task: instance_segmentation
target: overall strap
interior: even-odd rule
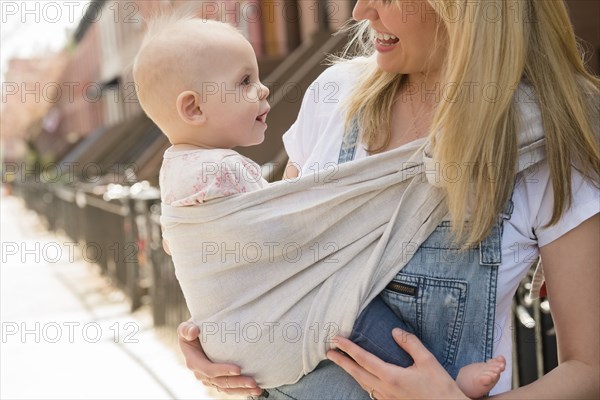
[[[508,199],[501,214],[500,214],[496,223],[492,226],[492,230],[489,235],[480,242],[480,264],[490,266],[502,264],[502,243],[501,239],[503,234],[503,225],[505,220],[509,220],[511,218],[514,208],[514,204],[512,200],[512,193],[510,198]]]
[[[358,136],[359,131],[358,124],[356,118],[351,121],[350,127],[350,131],[345,133],[343,139],[339,154],[338,160],[338,164],[341,164],[350,161],[354,160],[356,150],[356,146],[358,142]]]

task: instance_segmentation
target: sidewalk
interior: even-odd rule
[[[112,287],[95,266],[85,262],[68,238],[48,233],[40,223],[35,213],[26,209],[18,198],[3,195],[0,199],[1,249],[0,280],[0,318],[1,324],[0,359],[0,399],[214,399],[184,366],[177,350],[166,346],[153,331],[150,310],[146,307],[132,314],[122,293]]]

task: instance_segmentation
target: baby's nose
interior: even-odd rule
[[[260,84],[260,98],[261,100],[266,98],[269,96],[270,92],[268,88],[269,87],[267,87],[261,83]]]

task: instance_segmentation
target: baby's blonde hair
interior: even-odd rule
[[[238,34],[242,35],[236,28],[227,23],[201,18],[199,5],[194,2],[190,2],[176,8],[170,7],[161,7],[147,19],[147,30],[133,63],[133,76],[138,97],[141,107],[152,120],[164,131],[163,124],[176,116],[174,96],[180,91],[190,89],[187,85],[190,79],[194,78],[196,63],[185,59],[190,57],[197,58],[202,56],[201,52],[196,51],[197,47],[192,50],[184,47],[190,36],[183,31],[188,27],[204,25],[207,31],[216,27],[229,29]],[[207,43],[193,42],[193,46],[201,46]]]
[[[461,0],[427,0],[439,16],[447,35],[437,37],[435,46],[447,46],[448,51],[442,71],[442,83],[452,82],[445,97],[436,109],[429,137],[433,145],[433,156],[442,168],[449,165],[463,166],[461,178],[443,183],[447,194],[447,201],[457,239],[464,243],[477,243],[487,235],[513,190],[517,161],[517,136],[522,127],[517,102],[529,100],[516,96],[519,82],[526,82],[532,87],[541,112],[541,121],[546,139],[547,158],[554,190],[554,209],[549,225],[555,224],[571,202],[571,172],[573,166],[598,186],[600,162],[599,129],[600,80],[587,71],[578,50],[576,39],[563,1],[507,0],[488,0],[476,2],[465,2]],[[362,142],[372,153],[381,150],[372,147],[389,137],[392,105],[403,83],[403,75],[387,73],[378,68],[367,20],[356,25],[353,43],[358,45],[360,58],[354,59],[365,67],[347,104],[347,125],[356,116],[362,129]],[[458,93],[458,89],[472,82],[491,83],[503,90],[492,102],[481,89],[474,91],[473,98]],[[452,12],[464,8],[466,3],[472,8],[468,18],[451,19]],[[486,13],[491,5],[499,12],[493,23]],[[468,207],[470,224],[466,232],[464,222]]]

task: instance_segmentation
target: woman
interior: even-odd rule
[[[469,357],[483,359],[500,354],[510,359],[510,304],[516,288],[537,255],[541,256],[557,334],[560,366],[529,386],[510,391],[510,367],[492,393],[502,393],[505,398],[597,398],[600,394],[598,379],[600,352],[597,338],[599,301],[599,186],[600,154],[597,127],[600,81],[585,71],[563,1],[507,0],[468,1],[456,0],[384,1],[358,1],[352,15],[360,24],[354,41],[364,44],[361,57],[331,67],[315,83],[335,85],[337,103],[315,98],[315,90],[306,95],[297,121],[283,139],[291,161],[286,173],[290,177],[325,167],[328,163],[345,162],[428,138],[434,163],[433,182],[445,188],[450,216],[417,251],[395,280],[404,292],[389,288],[379,296],[408,321],[419,338],[394,331],[394,339],[416,360],[413,366],[405,369],[384,363],[341,337],[337,346],[353,358],[329,351],[327,361],[296,384],[262,393],[267,398],[464,398],[451,377],[452,371],[467,363]],[[180,343],[188,364],[198,379],[229,394],[258,395],[262,390],[236,365],[210,363],[200,349],[197,329],[185,323],[179,327]],[[518,146],[529,131],[545,134],[546,158],[517,175]],[[359,126],[358,146],[352,134]],[[582,301],[573,302],[575,292]]]

